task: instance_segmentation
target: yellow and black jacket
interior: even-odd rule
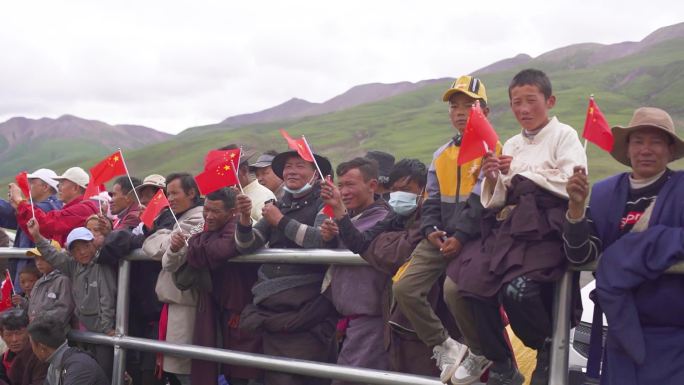
[[[424,236],[434,231],[435,226],[439,229],[456,238],[462,243],[479,236],[480,228],[480,220],[483,208],[480,202],[480,185],[479,181],[482,159],[478,158],[458,167],[457,162],[462,137],[458,135],[437,150],[434,154],[428,173],[426,190],[428,195],[422,207],[422,223],[421,230]],[[501,144],[497,143],[496,153],[501,154]]]

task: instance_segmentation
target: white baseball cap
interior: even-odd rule
[[[70,250],[70,247],[73,242],[78,240],[89,241],[93,241],[94,237],[91,231],[84,227],[79,227],[74,229],[67,235],[66,246],[67,250]]]
[[[27,179],[39,179],[46,183],[57,191],[58,181],[54,179],[58,177],[54,170],[42,168],[37,170],[32,173],[27,175]]]
[[[52,179],[59,180],[68,180],[86,189],[89,182],[89,176],[86,171],[79,167],[73,167],[68,169],[60,176],[55,177]]]

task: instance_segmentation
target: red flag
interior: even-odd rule
[[[292,139],[289,135],[284,129],[279,129],[281,135],[285,138],[288,143],[289,148],[298,152],[299,156],[303,159],[310,162],[315,162],[314,157],[309,148],[304,138],[298,139]]]
[[[595,144],[609,153],[613,147],[614,139],[609,125],[605,117],[595,102],[593,97],[590,98],[582,137]]]
[[[15,176],[15,179],[19,188],[20,188],[23,193],[25,197],[29,197],[29,193],[30,189],[26,171],[21,172]]]
[[[143,212],[140,216],[140,220],[146,225],[148,229],[152,229],[154,221],[162,210],[162,209],[170,205],[164,193],[163,189],[159,189],[155,195],[150,201]]]
[[[495,151],[498,140],[498,135],[485,116],[480,106],[479,101],[476,101],[474,106],[471,108],[469,116],[463,135],[457,160],[457,164],[460,166],[472,160],[482,157],[489,151]]]
[[[209,151],[205,157],[205,170],[210,169],[216,162],[221,163],[221,165],[230,161],[234,166],[236,171],[239,167],[239,160],[241,156],[241,148],[225,150],[215,150]]]
[[[333,207],[328,204],[325,204],[323,208],[322,212],[331,219],[333,219],[335,215],[334,216],[334,211]]]
[[[195,180],[201,193],[205,195],[224,187],[237,185],[239,181],[237,175],[239,159],[241,150],[238,149],[224,151],[214,150],[209,152],[205,158],[205,167],[204,171],[196,176]]]
[[[4,281],[2,283],[0,290],[2,297],[0,301],[0,312],[12,308],[12,304],[13,286],[11,277],[8,270],[5,270],[6,276]]]
[[[123,157],[120,149],[118,151],[112,154],[90,169],[90,180],[83,198],[86,199],[98,194],[97,190],[98,186],[107,182],[114,178],[115,176],[127,174],[123,161]]]

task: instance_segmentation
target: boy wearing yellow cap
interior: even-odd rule
[[[66,326],[70,323],[74,310],[74,302],[72,296],[72,288],[70,279],[52,266],[42,255],[38,248],[32,248],[26,252],[26,256],[33,256],[36,267],[43,275],[35,284],[31,293],[28,305],[28,311],[29,319],[32,320],[40,314],[47,315],[59,320]],[[61,249],[59,245],[56,241],[52,241],[52,245],[58,250]]]
[[[460,76],[443,95],[443,101],[449,102],[449,118],[456,133],[449,141],[435,152],[428,173],[426,191],[428,196],[422,206],[421,231],[425,238],[418,244],[409,261],[394,278],[393,292],[400,309],[412,325],[416,334],[427,346],[433,349],[433,354],[443,382],[448,382],[468,351],[468,347],[451,338],[427,298],[430,290],[444,273],[449,262],[457,256],[465,243],[479,237],[479,227],[482,208],[477,190],[482,159],[477,159],[459,166],[457,160],[463,133],[472,107],[478,100],[485,115],[489,112],[484,84],[477,78],[470,76]],[[471,330],[474,326],[463,324],[463,311],[450,306],[450,310],[458,312],[457,321],[461,330]]]

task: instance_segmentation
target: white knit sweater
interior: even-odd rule
[[[521,132],[505,142],[502,153],[513,157],[509,171],[506,175],[500,174],[495,184],[485,180],[481,195],[481,202],[485,208],[494,209],[504,207],[506,198],[506,189],[510,186],[512,178],[516,175],[521,175],[533,181],[539,186],[560,197],[567,198],[566,186],[568,179],[573,173],[573,167],[580,165],[587,168],[587,156],[576,131],[568,125],[559,122],[555,116],[533,138],[527,138]]]

